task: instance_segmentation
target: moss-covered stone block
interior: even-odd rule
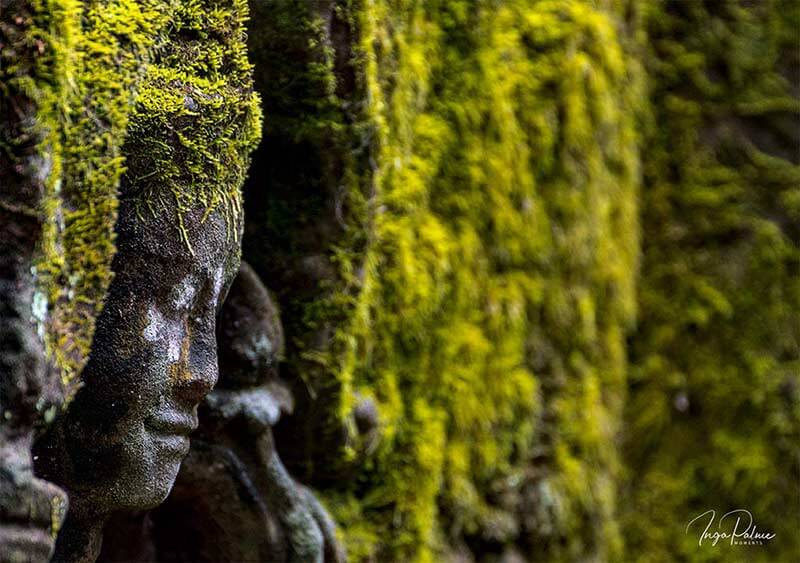
[[[99,1],[72,1],[42,8],[68,22],[70,46],[65,58],[63,92],[57,103],[39,113],[43,122],[51,121],[62,150],[60,166],[51,176],[51,187],[47,202],[42,257],[37,269],[41,280],[38,298],[48,313],[43,316],[48,354],[70,394],[75,390],[81,370],[88,356],[96,317],[102,306],[104,295],[111,278],[110,263],[114,253],[113,230],[116,217],[117,191],[125,163],[120,151],[125,138],[129,113],[150,51],[156,43],[166,7],[165,2]]]
[[[638,248],[637,197],[639,172],[636,124],[643,83],[631,39],[637,23],[621,3],[598,8],[581,2],[400,2],[255,2],[250,46],[265,107],[265,138],[245,194],[249,222],[244,253],[280,299],[287,332],[287,361],[314,410],[303,409],[307,452],[295,460],[303,475],[324,485],[354,560],[435,560],[456,549],[495,554],[516,547],[529,555],[567,560],[582,554],[613,558],[621,550],[614,503],[618,459],[607,444],[614,439],[625,384],[624,334],[633,319]],[[357,456],[359,445],[345,429],[355,396],[370,397],[379,405],[381,442],[362,468],[336,473],[342,457]],[[290,428],[286,458],[302,447],[297,428]],[[328,448],[328,457],[308,453],[315,445]]]

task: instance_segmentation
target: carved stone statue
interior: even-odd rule
[[[56,486],[34,476],[31,452],[35,426],[41,419],[40,407],[48,402],[45,398],[49,389],[58,390],[57,384],[51,385],[41,343],[30,320],[30,308],[33,285],[30,274],[30,263],[24,255],[17,255],[14,260],[0,259],[0,380],[0,460],[0,561],[48,561],[54,542],[53,530],[57,530],[67,506],[66,494]],[[0,236],[5,236],[22,226],[0,209]],[[20,251],[25,242],[19,238],[13,244]]]
[[[143,222],[132,200],[121,205],[118,223],[118,251],[113,263],[114,277],[103,312],[98,319],[92,353],[83,375],[84,384],[65,415],[53,427],[37,449],[41,474],[62,485],[70,494],[71,508],[57,544],[55,560],[94,560],[99,549],[104,521],[116,510],[149,508],[163,501],[171,489],[182,460],[189,450],[189,435],[197,426],[196,406],[212,388],[217,378],[215,331],[215,314],[238,264],[239,252],[235,237],[229,233],[221,212],[214,212],[203,221],[204,210],[198,207],[184,216],[191,249],[177,236],[163,236],[173,230],[171,214],[160,214]]]
[[[51,556],[54,540],[53,531],[57,530],[67,506],[66,494],[58,487],[34,476],[31,449],[35,427],[42,419],[42,411],[53,412],[62,397],[57,376],[50,371],[45,359],[43,343],[32,320],[35,282],[30,270],[34,262],[35,245],[41,232],[41,226],[36,214],[25,211],[36,208],[40,194],[36,188],[39,182],[30,182],[30,177],[19,177],[13,182],[0,157],[0,181],[5,189],[0,204],[0,238],[6,246],[0,254],[0,562],[45,562]]]
[[[109,527],[109,541],[100,561],[201,561],[340,562],[345,558],[337,542],[334,523],[311,491],[294,480],[283,466],[273,443],[271,428],[283,414],[292,411],[292,397],[278,373],[278,363],[283,347],[283,336],[277,310],[264,286],[250,267],[244,262],[219,317],[217,333],[220,365],[220,381],[200,409],[200,427],[192,439],[191,451],[183,464],[175,486],[168,500],[150,514],[116,519]]]
[[[35,260],[35,248],[41,234],[41,217],[36,213],[42,194],[46,161],[39,156],[34,146],[20,147],[29,151],[12,166],[4,154],[0,154],[0,183],[4,189],[0,201],[0,236],[3,246],[0,256],[0,561],[48,561],[53,545],[52,531],[57,529],[66,507],[66,495],[58,487],[34,476],[31,452],[35,426],[42,421],[42,411],[52,412],[61,399],[61,390],[56,376],[50,371],[45,359],[43,343],[32,320],[35,283],[31,270]],[[1,116],[7,128],[17,118],[15,125],[22,129],[31,125],[22,111],[12,117],[10,108]]]
[[[170,15],[173,22],[162,46],[156,51],[139,88],[123,151],[127,170],[121,180],[112,281],[96,325],[90,356],[81,377],[82,385],[69,406],[35,445],[37,473],[63,487],[69,493],[70,509],[56,543],[54,561],[94,561],[101,549],[103,524],[115,512],[153,508],[167,497],[190,446],[189,435],[197,426],[197,407],[217,380],[216,314],[239,265],[242,224],[240,188],[260,131],[259,111],[244,43],[245,4],[235,1],[202,0],[175,4]]]

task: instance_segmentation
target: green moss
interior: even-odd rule
[[[441,560],[452,550],[493,555],[512,547],[534,560],[698,559],[689,538],[671,533],[695,508],[748,506],[785,539],[798,507],[788,499],[797,455],[798,177],[795,146],[798,102],[789,85],[796,78],[796,7],[789,3],[684,2],[470,1],[266,2],[250,41],[267,117],[264,143],[249,186],[245,255],[279,294],[288,337],[287,372],[297,378],[305,418],[289,452],[304,450],[297,474],[323,484],[354,560]],[[363,467],[341,477],[330,469],[358,457],[362,443],[334,442],[354,403],[352,391],[374,398],[380,406],[382,442]],[[766,558],[795,555],[796,543],[788,540],[756,555]],[[627,432],[625,457],[617,457],[621,419]],[[674,407],[685,394],[691,406],[686,414]]]
[[[64,73],[64,92],[58,103],[41,112],[43,120],[51,120],[63,151],[61,168],[52,175],[52,189],[45,209],[48,219],[43,243],[44,255],[38,268],[49,309],[46,344],[48,352],[68,389],[74,391],[78,376],[87,358],[94,328],[94,320],[101,308],[104,295],[111,278],[110,263],[114,252],[113,237],[119,180],[124,168],[121,146],[124,140],[129,110],[150,49],[154,45],[162,18],[156,2],[119,1],[62,2],[62,7],[49,6],[51,15],[65,22],[71,44]]]
[[[25,272],[33,265],[36,288],[27,316],[22,308],[12,316],[30,317],[36,322],[39,335],[43,338],[46,330],[48,277],[41,274],[39,266],[42,256],[54,256],[56,243],[60,240],[55,226],[57,214],[55,195],[62,178],[64,145],[61,130],[60,113],[67,97],[74,62],[73,51],[77,21],[74,2],[68,1],[34,1],[5,2],[0,17],[0,150],[0,183],[0,210],[12,236],[4,248],[5,260],[17,260]],[[42,394],[31,392],[31,397],[45,422],[55,409],[48,401],[58,401],[61,395],[58,380],[49,377],[43,382],[45,389]],[[3,306],[14,308],[18,299],[26,299],[24,289],[29,282],[19,279],[21,295],[13,295],[12,285],[6,288],[10,301]],[[36,243],[37,249],[29,248],[18,240]],[[6,412],[6,420],[12,424],[11,412]],[[32,382],[42,375],[30,375]],[[25,413],[21,411],[13,415],[23,417]]]
[[[184,241],[189,244],[183,224],[183,213],[198,204],[206,208],[208,213],[220,209],[227,219],[231,236],[238,237],[241,212],[241,189],[250,161],[250,154],[260,140],[261,116],[258,97],[252,90],[252,67],[247,59],[244,26],[248,13],[246,0],[234,0],[225,3],[193,1],[173,5],[170,14],[170,31],[145,73],[127,131],[128,136],[124,149],[128,169],[123,180],[122,195],[146,203],[143,212],[156,212],[177,207],[177,229]]]
[[[88,356],[96,318],[112,276],[110,265],[114,250],[114,229],[120,184],[129,157],[132,165],[125,183],[140,191],[156,191],[154,186],[170,186],[181,210],[191,202],[201,202],[210,210],[222,207],[233,224],[241,209],[239,190],[248,166],[248,155],[257,142],[260,128],[258,102],[251,89],[251,68],[246,58],[243,25],[248,12],[245,1],[224,6],[190,2],[114,0],[32,1],[24,40],[40,54],[30,61],[19,58],[3,68],[5,96],[20,92],[37,101],[36,135],[50,168],[43,210],[42,254],[36,269],[40,288],[35,300],[49,355],[70,395],[76,388],[80,372]],[[181,41],[164,33],[167,22],[173,34],[183,34]],[[163,192],[145,198],[156,203]],[[128,133],[134,136],[123,150]]]
[[[797,96],[800,7],[796,2],[769,1],[760,3],[720,2],[714,3],[652,2],[646,15],[652,120],[643,156],[645,185],[643,195],[644,256],[640,294],[641,326],[633,339],[630,400],[626,410],[628,483],[624,519],[630,561],[787,561],[800,559],[800,544],[796,530],[800,507],[797,495],[800,413],[797,389],[800,358],[800,216],[796,205],[800,192],[800,168],[797,154],[800,108]],[[694,516],[713,508],[720,514],[744,507],[752,512],[759,530],[777,532],[776,539],[763,546],[698,549],[696,537],[680,531]]]
[[[297,474],[324,484],[354,560],[437,560],[456,544],[491,552],[515,545],[528,554],[550,560],[570,560],[581,555],[612,558],[621,553],[614,501],[618,461],[612,447],[624,389],[626,329],[633,320],[638,252],[637,197],[639,174],[636,123],[642,90],[640,70],[629,46],[632,25],[622,2],[601,9],[581,2],[381,2],[278,3],[250,30],[250,45],[266,113],[265,138],[246,192],[248,220],[244,255],[279,294],[287,336],[287,372],[297,378],[296,395],[308,394],[303,428],[292,435],[287,459]],[[360,470],[346,464],[361,452],[358,441],[331,448],[328,436],[340,435],[354,402],[352,391],[374,398],[380,406],[382,442]],[[290,459],[305,440],[310,443],[302,459]],[[350,468],[345,478],[331,469],[343,465]]]
[[[166,193],[156,188],[169,185],[180,210],[198,201],[210,210],[222,207],[232,224],[241,212],[240,189],[247,167],[249,153],[258,141],[260,113],[251,88],[251,69],[246,59],[243,26],[247,13],[246,2],[233,2],[230,6],[208,5],[194,1],[177,3],[165,0],[96,0],[53,3],[41,7],[52,28],[66,30],[58,66],[63,90],[40,111],[42,121],[48,124],[56,157],[46,209],[47,222],[43,242],[44,255],[38,267],[42,289],[41,295],[48,304],[46,348],[70,393],[75,390],[88,355],[96,318],[112,275],[110,267],[114,251],[114,227],[121,183],[124,196],[132,191],[144,192],[153,212]],[[183,233],[180,212],[177,219],[179,231]]]
[[[355,382],[380,400],[386,437],[374,465],[365,475],[372,488],[363,498],[366,518],[386,527],[374,549],[381,560],[436,560],[446,547],[464,543],[485,553],[516,545],[531,556],[552,561],[588,556],[616,558],[622,545],[614,518],[616,459],[613,449],[625,373],[624,333],[635,309],[634,288],[638,247],[636,202],[638,179],[636,104],[641,86],[635,59],[628,60],[621,8],[598,9],[579,2],[436,3],[378,2],[363,11],[362,40],[373,118],[378,127],[375,235],[362,299],[364,312],[353,327],[357,361],[350,365]]]
[[[282,437],[293,442],[285,458],[296,474],[323,486],[353,560],[440,560],[457,550],[489,556],[513,548],[533,560],[728,560],[742,553],[701,551],[681,527],[700,510],[747,507],[779,539],[746,557],[767,561],[798,559],[796,482],[800,418],[797,373],[800,362],[800,173],[797,156],[798,6],[792,1],[736,2],[525,0],[283,0],[253,3],[255,19],[248,40],[267,117],[248,190],[245,255],[279,296],[288,339],[286,367],[303,417]],[[50,161],[40,277],[49,351],[68,386],[77,383],[110,274],[117,192],[143,203],[142,214],[177,207],[176,232],[183,234],[182,213],[197,202],[238,224],[242,204],[239,193],[262,124],[244,46],[245,1],[36,0],[25,28],[24,47],[40,55],[0,67],[4,98],[19,93],[38,101],[40,118],[31,134]],[[357,395],[372,397],[380,408],[381,440],[376,451],[357,434],[350,416]],[[624,457],[616,449],[621,419],[625,427]]]

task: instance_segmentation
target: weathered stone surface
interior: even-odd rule
[[[113,263],[114,276],[103,311],[98,319],[93,350],[82,377],[83,384],[65,414],[58,419],[37,445],[37,471],[63,486],[70,495],[71,507],[57,543],[56,560],[92,560],[96,556],[105,519],[115,511],[149,508],[161,503],[170,491],[181,463],[189,448],[189,434],[197,427],[196,407],[217,381],[215,315],[238,265],[239,249],[234,234],[228,231],[224,217],[217,210],[201,222],[207,211],[199,206],[184,215],[192,251],[175,231],[172,216],[165,213],[145,221],[137,214],[134,201],[123,201],[117,226],[118,250]]]
[[[798,5],[796,1],[570,0],[250,0],[254,17],[244,36],[247,0],[0,0],[0,560],[46,560],[67,499],[47,477],[67,488],[73,505],[58,541],[57,560],[93,560],[104,532],[101,561],[208,560],[337,561],[340,541],[354,561],[482,562],[728,558],[729,552],[697,552],[694,538],[669,531],[698,505],[747,506],[779,539],[746,554],[755,561],[798,560],[796,480],[800,418],[798,131]],[[275,293],[276,304],[247,267],[213,325],[242,241],[244,258]],[[180,471],[196,404],[212,385],[218,353],[222,380],[201,406],[200,427]],[[241,200],[239,193],[259,131],[265,134]],[[262,128],[252,74],[267,115]],[[310,486],[336,518],[339,533],[317,499]],[[75,402],[58,412],[63,392]],[[39,457],[32,472],[31,440]]]
[[[192,439],[192,449],[184,461],[174,489],[165,503],[148,515],[123,516],[111,521],[107,529],[110,543],[101,556],[101,561],[145,561],[149,554],[158,561],[202,561],[341,562],[343,558],[330,517],[310,491],[292,478],[283,466],[272,439],[271,428],[284,413],[291,412],[292,399],[287,386],[279,377],[278,362],[283,353],[282,332],[277,309],[261,282],[249,266],[244,262],[219,316],[218,333],[220,372],[218,387],[208,397],[200,410],[200,426]],[[142,551],[142,530],[149,548]]]
[[[193,561],[219,561],[224,560],[294,562],[316,561],[337,562],[343,560],[331,519],[310,491],[292,478],[283,466],[272,438],[272,428],[284,413],[292,412],[293,402],[288,387],[279,377],[277,365],[283,353],[283,336],[277,309],[255,273],[244,263],[220,316],[218,338],[220,349],[220,385],[208,398],[202,409],[197,446],[184,463],[176,488],[168,501],[154,515],[158,552],[164,560]],[[238,490],[238,495],[224,496],[219,492]],[[203,542],[186,542],[186,538],[204,538]]]
[[[41,328],[33,314],[38,281],[34,274],[46,220],[43,203],[54,178],[59,146],[52,142],[54,122],[39,120],[40,112],[47,112],[61,84],[50,74],[58,64],[51,33],[60,31],[56,19],[38,10],[35,2],[5,1],[0,2],[0,199],[0,562],[46,562],[52,552],[54,537],[66,507],[66,495],[57,487],[34,476],[31,453],[35,427],[44,421],[45,411],[52,415],[62,399],[62,390],[56,372],[47,364]]]

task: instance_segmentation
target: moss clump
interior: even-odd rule
[[[183,213],[197,205],[205,207],[208,213],[218,209],[227,217],[230,235],[238,238],[241,210],[241,187],[248,169],[250,153],[258,143],[261,129],[259,101],[252,87],[252,68],[247,59],[244,26],[249,11],[245,0],[224,2],[192,0],[172,5],[169,17],[169,32],[146,69],[127,131],[128,136],[123,151],[128,167],[122,182],[121,197],[135,199],[147,213],[177,208],[177,231],[188,246],[188,237],[183,226]]]
[[[232,223],[238,218],[241,208],[239,191],[248,166],[248,155],[259,139],[260,113],[251,86],[251,69],[246,58],[244,28],[248,8],[244,0],[223,5],[193,1],[149,0],[68,0],[36,3],[36,22],[29,39],[40,43],[51,58],[42,57],[37,65],[51,64],[58,90],[42,99],[37,117],[49,136],[47,142],[53,161],[44,213],[43,255],[37,267],[41,288],[36,304],[45,327],[47,351],[71,394],[89,352],[96,318],[112,275],[110,267],[114,251],[114,228],[120,187],[124,195],[141,194],[153,213],[167,196],[175,199],[180,212],[191,203],[200,203],[210,210],[222,207]],[[181,212],[176,220],[183,234]]]
[[[800,195],[800,121],[798,37],[800,6],[796,1],[759,2],[650,2],[646,15],[652,125],[644,145],[643,246],[639,329],[631,341],[630,399],[626,410],[628,482],[624,516],[629,561],[792,561],[800,559],[800,537],[796,532],[800,503],[797,493],[800,434],[800,400],[797,393],[800,362]],[[763,546],[698,548],[696,535],[682,533],[687,522],[707,509],[716,509],[718,516],[739,507],[751,510],[759,530],[777,532],[777,537]]]
[[[612,449],[626,373],[624,334],[633,317],[638,240],[637,212],[638,162],[636,123],[641,80],[636,60],[626,50],[628,32],[623,6],[594,7],[582,2],[442,2],[429,7],[416,2],[374,2],[362,12],[362,38],[372,115],[378,127],[377,213],[359,316],[352,327],[355,360],[348,365],[357,389],[375,396],[382,406],[385,439],[372,467],[364,472],[359,515],[376,524],[378,542],[353,548],[386,560],[435,560],[447,546],[462,546],[487,555],[515,547],[528,556],[550,561],[617,557],[622,549],[613,503],[618,462]]]
[[[353,403],[350,389],[375,398],[381,409],[383,443],[364,469],[326,490],[354,560],[436,560],[450,550],[491,556],[515,550],[534,560],[727,560],[738,555],[728,550],[700,552],[682,527],[698,510],[746,507],[781,540],[739,556],[765,560],[798,559],[797,516],[800,332],[798,117],[798,4],[790,1],[747,2],[508,0],[331,2],[260,2],[276,9],[271,32],[254,39],[268,117],[264,164],[250,183],[268,195],[256,200],[245,251],[279,293],[287,325],[290,368],[319,399],[306,415],[330,430]],[[308,478],[327,471],[312,454],[302,459]],[[349,21],[351,37],[334,34],[330,13]],[[337,193],[357,211],[336,216]],[[621,460],[616,453],[621,419],[627,445]]]
[[[24,213],[40,217],[43,221],[52,219],[36,206],[48,192],[53,192],[61,176],[61,143],[59,113],[64,104],[73,62],[72,50],[75,37],[75,3],[70,0],[44,2],[22,1],[8,3],[0,21],[0,99],[2,114],[0,148],[3,164],[2,179],[10,185],[2,194],[31,195]]]
[[[94,320],[101,309],[104,295],[111,278],[110,262],[114,252],[113,233],[117,204],[117,192],[124,165],[121,149],[125,136],[129,111],[150,50],[156,41],[163,16],[164,2],[150,1],[117,0],[113,1],[73,1],[59,9],[50,8],[50,14],[71,22],[71,48],[64,95],[57,104],[41,112],[42,120],[52,120],[63,148],[63,163],[60,175],[53,176],[52,190],[46,206],[48,221],[45,229],[43,258],[37,270],[42,274],[42,296],[48,303],[47,349],[66,386],[72,389],[87,358],[94,328]]]

